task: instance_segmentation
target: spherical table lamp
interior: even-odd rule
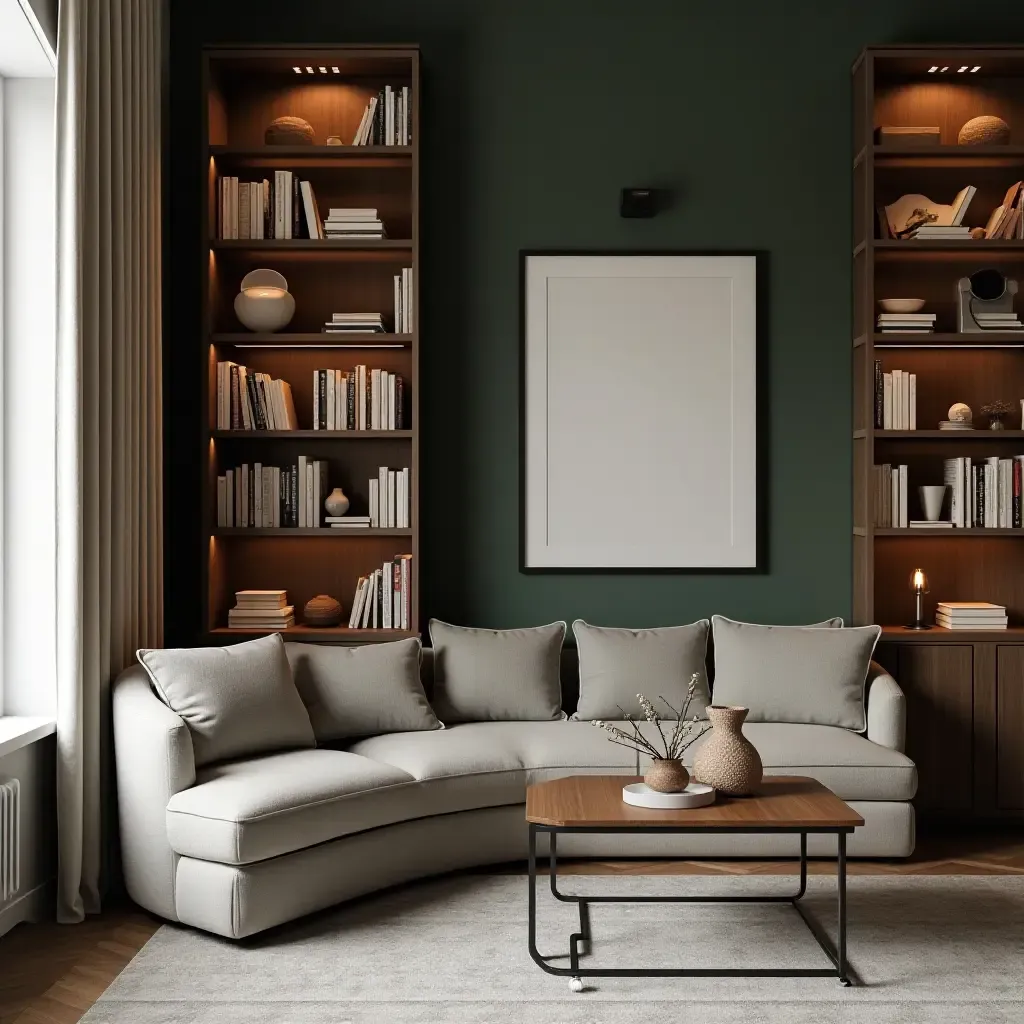
[[[286,326],[291,320],[295,311],[295,300],[288,291],[287,281],[280,273],[267,269],[256,269],[242,279],[240,292],[234,299],[234,311],[243,325],[254,332],[272,333]]]

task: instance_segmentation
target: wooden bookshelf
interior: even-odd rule
[[[910,519],[921,519],[916,487],[942,483],[944,458],[1024,455],[1019,403],[1024,396],[1024,333],[960,334],[956,314],[956,280],[989,265],[1024,283],[1024,240],[906,241],[880,238],[875,208],[917,191],[942,204],[968,183],[978,188],[963,223],[982,227],[1010,184],[1024,177],[1024,46],[883,46],[866,49],[854,66],[853,406],[854,507],[853,512],[854,622],[882,624],[883,636],[876,655],[897,678],[908,697],[907,751],[918,764],[920,784],[916,805],[924,816],[989,818],[1024,817],[1024,673],[1024,529],[904,529],[875,527],[872,516],[872,466],[886,463],[908,465]],[[1004,631],[910,630],[914,601],[908,582],[917,567],[929,576],[924,615],[932,623],[939,600],[983,600],[1007,606],[1011,627]],[[899,369],[917,374],[917,430],[879,430],[874,425],[874,360],[886,370]],[[879,298],[920,296],[937,316],[934,335],[883,334],[876,329]],[[993,113],[1011,125],[1009,145],[958,146],[957,134],[967,119]],[[873,130],[882,125],[940,126],[940,146],[918,148],[877,145]],[[980,429],[972,432],[940,432],[938,424],[954,401],[970,405]],[[1013,406],[1005,432],[988,431],[979,409],[997,398]],[[1015,307],[1024,312],[1024,288]]]
[[[296,626],[279,632],[301,641],[352,644],[382,642],[418,635],[420,615],[419,172],[419,51],[413,46],[308,47],[217,46],[203,52],[202,169],[204,184],[199,233],[202,264],[203,408],[201,439],[206,462],[200,513],[203,525],[202,618],[206,643],[229,643],[274,631],[227,628],[227,613],[238,589],[285,589],[296,612]],[[218,473],[243,462],[290,467],[301,454],[328,461],[330,487],[342,486],[357,516],[368,511],[368,482],[380,466],[410,469],[410,528],[397,529],[265,528],[217,527],[216,486]],[[273,177],[273,170],[290,170],[311,183],[323,216],[331,206],[377,208],[388,236],[382,240],[222,239],[217,236],[217,177],[232,174],[244,181]],[[349,370],[358,363],[402,375],[405,383],[406,430],[312,430],[312,374],[315,369]],[[216,430],[216,363],[225,360],[237,362],[290,383],[300,428],[293,431]],[[413,554],[411,629],[349,629],[346,625],[357,580],[396,555]],[[297,304],[293,320],[281,333],[251,333],[234,317],[233,302],[243,275],[261,266],[281,271]],[[412,143],[405,146],[349,146],[367,103],[385,85],[411,87]],[[411,265],[415,281],[412,333],[327,334],[320,327],[336,311],[380,312],[392,322],[394,274]],[[305,118],[315,130],[314,145],[266,146],[263,130],[282,114]],[[303,626],[301,612],[307,600],[323,592],[337,598],[343,606],[343,625],[328,629]],[[345,145],[326,146],[327,136],[339,136]]]

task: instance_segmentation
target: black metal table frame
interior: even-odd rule
[[[573,991],[582,991],[582,977],[836,977],[843,986],[851,985],[855,979],[847,960],[846,837],[854,831],[851,827],[759,827],[752,825],[704,827],[698,826],[559,826],[529,823],[529,952],[534,961],[547,973],[570,978]],[[563,894],[557,887],[557,835],[562,834],[705,834],[712,833],[771,834],[796,834],[800,836],[800,879],[798,891],[792,895],[690,896],[586,896]],[[728,968],[588,968],[580,966],[580,958],[587,954],[580,948],[590,943],[591,935],[589,907],[590,903],[787,903],[795,909],[832,965],[832,968],[754,969]],[[536,945],[537,904],[537,835],[543,832],[550,836],[549,863],[550,890],[555,899],[565,903],[576,903],[579,911],[580,930],[569,935],[569,968],[553,966],[549,961],[564,957],[564,953],[543,957]],[[807,888],[807,838],[809,834],[834,834],[837,838],[837,882],[838,916],[837,941],[834,946],[820,925],[800,904]]]

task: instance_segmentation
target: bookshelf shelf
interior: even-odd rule
[[[1024,530],[1017,528],[940,528],[873,528],[873,534],[877,537],[924,537],[931,538],[942,537],[954,541],[967,538],[1009,537],[1018,539],[1024,539]]]
[[[1013,331],[999,332],[993,331],[982,334],[974,333],[969,334],[936,332],[931,334],[914,335],[908,334],[876,333],[871,336],[875,348],[888,348],[917,349],[942,348],[947,350],[997,348],[1024,348],[1024,331]],[[861,335],[854,345],[863,344],[865,336]]]
[[[367,644],[420,636],[420,335],[418,329],[401,333],[326,333],[319,328],[337,313],[378,313],[386,330],[399,326],[394,279],[411,267],[413,281],[420,281],[419,50],[414,46],[228,46],[205,46],[202,57],[201,144],[196,168],[202,184],[199,217],[203,282],[198,330],[207,343],[201,346],[201,445],[206,470],[201,489],[202,575],[200,641],[225,644],[275,632],[306,642]],[[223,362],[237,363],[252,375],[243,403],[284,402],[290,388],[296,423],[311,428],[317,401],[313,386],[321,370],[345,374],[364,365],[375,408],[388,407],[376,390],[374,370],[402,379],[391,394],[400,404],[402,430],[223,430],[228,384],[217,368]],[[386,580],[399,565],[410,580],[408,630],[292,627],[284,630],[228,628],[228,614],[238,590],[285,590],[300,619],[304,604],[319,593],[339,599],[347,623],[358,581],[382,569]],[[312,493],[342,486],[356,515],[370,512],[381,466],[391,470],[408,503],[408,528],[255,527],[219,526],[223,522],[270,521],[258,515],[260,491],[250,493],[256,467],[281,469],[281,495],[273,491],[277,474],[263,473],[263,502],[288,496],[304,456],[318,463]],[[298,183],[307,181],[323,220],[331,209],[373,209],[391,238],[218,238],[221,233],[246,234],[244,212],[256,191],[221,191],[222,176],[249,183],[265,179],[276,189],[291,178],[274,172],[292,172],[295,195],[309,195]],[[296,307],[291,323],[280,333],[248,333],[234,315],[234,301],[244,274],[259,267],[280,271],[285,276]],[[351,141],[373,97],[409,96],[409,145],[326,146],[328,136]],[[303,118],[313,127],[316,145],[264,145],[266,125],[284,113]],[[298,81],[292,66],[330,65],[338,74]],[[311,217],[302,200],[290,233],[308,235]],[[406,323],[419,324],[419,288],[414,286]],[[239,230],[224,231],[225,216],[240,215]],[[387,500],[395,507],[399,497],[388,488]],[[236,491],[227,502],[229,472]],[[377,623],[390,621],[379,604]],[[268,422],[283,422],[277,410]]]
[[[934,625],[929,630],[921,631],[902,626],[882,626],[882,639],[904,643],[930,644],[941,643],[961,645],[977,643],[999,643],[1008,641],[1017,644],[1024,642],[1024,627],[1012,625],[1002,630],[952,630]]]
[[[969,431],[923,430],[874,430],[873,435],[878,441],[895,440],[905,441],[910,440],[933,441],[939,440],[952,443],[981,441],[988,442],[1014,442],[1020,445],[1024,440],[1024,430],[1009,430],[995,431],[979,429]]]

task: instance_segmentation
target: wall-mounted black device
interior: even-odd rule
[[[625,218],[649,218],[655,216],[658,211],[658,190],[651,188],[623,188],[621,192],[620,207],[620,215]]]

